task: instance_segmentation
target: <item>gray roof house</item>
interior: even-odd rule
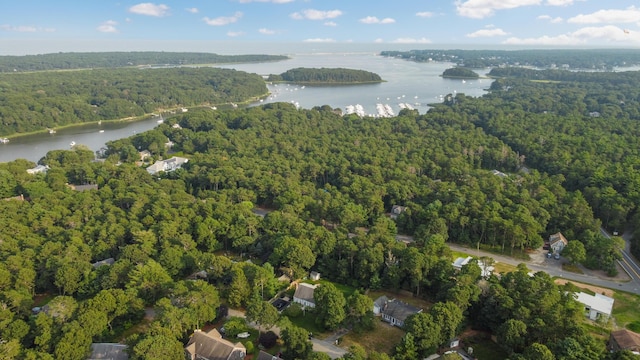
[[[374,301],[373,311],[375,315],[380,315],[384,321],[388,322],[392,325],[403,327],[406,320],[409,316],[422,312],[423,310],[395,299],[389,299],[383,295]]]
[[[181,166],[189,161],[189,159],[180,157],[173,157],[166,160],[158,160],[152,165],[146,168],[147,172],[153,175],[159,172],[169,172],[174,171],[182,167]]]
[[[307,307],[314,308],[315,306],[314,294],[315,288],[319,285],[315,285],[306,283],[299,283],[296,288],[293,298],[293,302],[300,303],[303,307]]]
[[[561,234],[563,233],[558,232],[558,233],[550,235],[549,240],[550,251],[554,253],[560,253],[568,243],[568,240]]]
[[[195,330],[185,348],[187,359],[194,360],[241,360],[245,358],[246,354],[246,347],[240,342],[234,344],[227,340],[223,339],[219,332],[214,328],[208,332],[204,332],[200,330]]]
[[[91,343],[91,353],[87,360],[97,360],[101,359],[112,360],[128,360],[129,358],[128,354],[125,350],[127,349],[127,345],[115,343]]]
[[[576,300],[584,305],[585,312],[590,320],[597,320],[598,317],[603,317],[608,319],[611,315],[614,303],[614,299],[610,297],[600,294],[591,295],[583,292],[574,293],[574,297]]]

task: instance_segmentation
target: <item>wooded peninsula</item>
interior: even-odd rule
[[[631,351],[607,351],[606,341],[612,329],[640,330],[636,295],[617,291],[611,316],[589,320],[573,293],[594,291],[557,283],[546,271],[533,273],[524,265],[500,268],[491,257],[477,257],[455,268],[456,254],[448,246],[453,243],[527,260],[529,250],[541,248],[549,235],[561,232],[568,241],[561,255],[571,264],[616,275],[623,239],[604,237],[600,227],[612,232],[640,228],[640,112],[639,73],[536,71],[509,67],[492,71],[496,79],[485,96],[474,98],[452,93],[424,114],[406,108],[389,118],[349,115],[325,105],[303,110],[285,102],[221,111],[203,107],[174,115],[152,130],[112,142],[100,158],[83,146],[49,152],[37,164],[22,159],[0,164],[0,354],[0,358],[86,360],[93,342],[125,344],[130,359],[182,359],[196,329],[224,329],[224,336],[256,358],[261,348],[286,360],[327,360],[329,355],[313,351],[312,339],[326,339],[339,329],[349,329],[337,341],[345,350],[344,360],[412,360],[443,352],[460,336],[479,358],[531,360],[631,360]],[[3,94],[5,106],[31,113],[69,112],[57,104],[89,104],[86,115],[75,114],[79,119],[94,116],[112,100],[112,111],[146,111],[144,98],[153,105],[197,104],[219,98],[229,101],[261,95],[266,85],[260,76],[228,70],[180,68],[176,69],[117,69],[4,75]],[[392,327],[380,323],[388,304],[404,307],[406,316]],[[295,302],[296,285],[314,288],[308,302]],[[640,256],[640,234],[635,234],[631,250]],[[15,132],[29,119],[12,117]],[[244,317],[228,317],[229,308],[243,312]],[[276,309],[275,300],[288,303]]]
[[[277,82],[285,82],[308,85],[334,85],[357,84],[377,83],[383,81],[379,75],[369,71],[353,69],[337,68],[295,68],[278,75],[271,74],[266,81]]]

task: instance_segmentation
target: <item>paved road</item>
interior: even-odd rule
[[[491,253],[468,248],[455,244],[447,243],[452,250],[468,253],[477,256],[487,256],[492,258],[499,262],[510,264],[516,266],[521,263],[525,263],[529,269],[535,272],[540,271],[546,272],[551,276],[555,276],[588,284],[614,289],[618,289],[637,294],[640,294],[640,281],[634,280],[623,282],[595,276],[564,271],[557,260],[551,259],[546,259],[541,265]]]

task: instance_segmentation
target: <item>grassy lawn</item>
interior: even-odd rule
[[[341,338],[341,348],[347,348],[354,344],[358,344],[366,349],[389,354],[393,353],[393,350],[396,344],[399,343],[405,332],[399,328],[380,321],[376,321],[376,325],[374,330],[360,334],[350,332]]]
[[[315,338],[323,339],[332,334],[329,332],[325,332],[324,328],[315,323],[316,317],[314,313],[307,311],[302,315],[295,317],[289,317],[288,319],[296,326],[303,328],[308,331],[312,333]]]
[[[473,348],[473,355],[479,360],[502,360],[508,358],[508,354],[503,350],[499,347],[500,346],[488,338],[473,336],[475,337],[465,338],[465,347],[469,347],[469,346]]]
[[[577,266],[573,264],[565,263],[563,263],[562,266],[563,270],[570,272],[581,274],[583,274],[583,271]]]
[[[513,258],[523,260],[530,260],[530,257],[525,250],[519,249],[512,249],[506,246],[503,252],[501,246],[492,246],[481,244],[479,249],[481,250],[495,254],[513,257]]]
[[[345,298],[347,298],[352,295],[355,291],[356,290],[355,288],[350,286],[332,282],[329,281],[324,279],[321,279],[317,281],[306,280],[302,282],[313,284],[333,284],[336,288],[342,292]]]
[[[613,308],[612,314],[616,321],[616,325],[621,328],[627,328],[634,331],[640,330],[640,310],[640,296],[620,291],[615,291],[614,296],[615,302]]]

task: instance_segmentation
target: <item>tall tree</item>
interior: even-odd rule
[[[332,283],[325,283],[318,286],[314,291],[314,298],[316,305],[316,323],[329,330],[335,329],[345,320],[346,316],[345,307],[346,309],[346,300],[342,292],[336,288]]]

